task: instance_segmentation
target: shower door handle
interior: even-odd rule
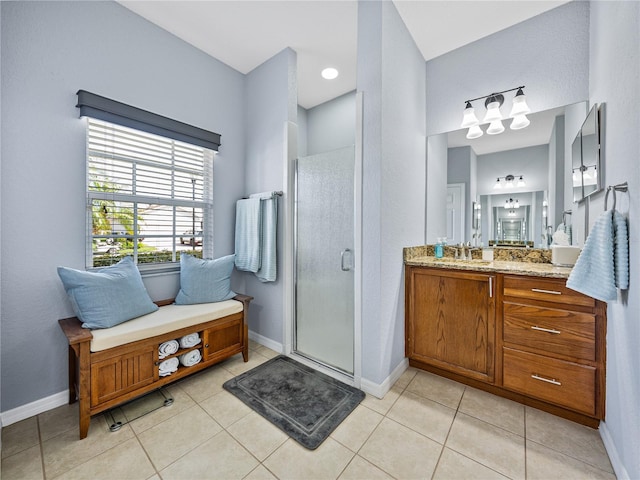
[[[350,271],[352,267],[352,263],[351,260],[352,256],[351,254],[352,252],[348,247],[341,252],[341,270],[344,271]],[[348,262],[344,262],[347,257],[349,260]]]

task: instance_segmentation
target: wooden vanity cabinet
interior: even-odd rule
[[[567,288],[566,279],[405,265],[405,349],[411,365],[561,416],[595,427],[605,414],[606,304]]]
[[[419,267],[406,267],[407,306],[406,325],[406,354],[410,359],[432,365],[442,369],[484,382],[493,383],[494,377],[496,305],[495,284],[495,275],[481,273],[452,271]]]

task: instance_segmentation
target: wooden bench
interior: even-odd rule
[[[237,312],[220,317],[213,313],[207,318],[207,313],[181,320],[174,329],[166,317],[172,313],[167,308],[179,309],[184,306],[171,305],[173,300],[156,302],[161,308],[156,312],[104,330],[93,331],[82,328],[80,319],[73,317],[59,320],[59,324],[67,338],[69,346],[69,404],[79,401],[79,424],[80,440],[87,436],[92,416],[206,368],[238,353],[242,353],[244,361],[248,362],[248,332],[247,319],[249,303],[254,297],[238,294],[234,298],[241,305],[230,305],[230,309]],[[180,366],[177,371],[167,376],[159,376],[159,346],[164,342],[182,337],[197,332],[202,340],[197,346],[181,350],[161,360],[176,357],[195,348],[199,349],[203,359],[198,364],[187,367]],[[135,338],[145,335],[145,323],[158,312],[165,317],[165,322],[156,333],[145,338]],[[124,335],[112,335],[120,327]],[[190,321],[196,323],[186,326]],[[131,340],[122,340],[128,336]]]

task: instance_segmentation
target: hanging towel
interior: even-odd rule
[[[159,364],[159,376],[163,377],[171,374],[177,371],[180,362],[177,357],[172,357],[172,358],[165,360]]]
[[[629,256],[627,219],[620,213],[614,210],[613,215],[614,237],[614,254],[615,276],[615,284],[617,288],[624,289],[628,289],[629,285]]]
[[[159,359],[162,359],[177,352],[179,348],[179,343],[175,340],[169,340],[159,345]]]
[[[190,348],[200,343],[200,338],[198,334],[199,333],[191,333],[180,338],[179,342],[180,348],[187,349],[185,348]]]
[[[260,198],[250,198],[236,201],[235,249],[235,265],[238,270],[247,271],[256,273],[260,270],[261,260],[261,203]]]
[[[261,267],[255,274],[261,282],[271,282],[276,280],[277,276],[277,262],[276,251],[277,229],[277,209],[278,201],[271,192],[250,195],[250,199],[260,199],[261,207],[261,239],[260,243],[261,253]]]
[[[183,366],[188,367],[198,364],[201,360],[201,355],[199,350],[195,349],[179,356],[179,361]]]
[[[567,287],[605,302],[617,299],[614,253],[614,230],[613,211],[605,211],[596,221],[574,266],[566,283]]]

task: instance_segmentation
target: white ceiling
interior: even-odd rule
[[[288,46],[297,52],[298,66],[298,102],[305,108],[312,107],[355,89],[356,82],[357,6],[356,0],[164,0],[160,1],[118,0],[122,5],[242,73],[247,73]],[[563,4],[567,0],[393,0],[408,29],[426,60],[433,58]],[[337,67],[341,75],[335,80],[328,81],[320,78],[320,71],[327,66]]]

